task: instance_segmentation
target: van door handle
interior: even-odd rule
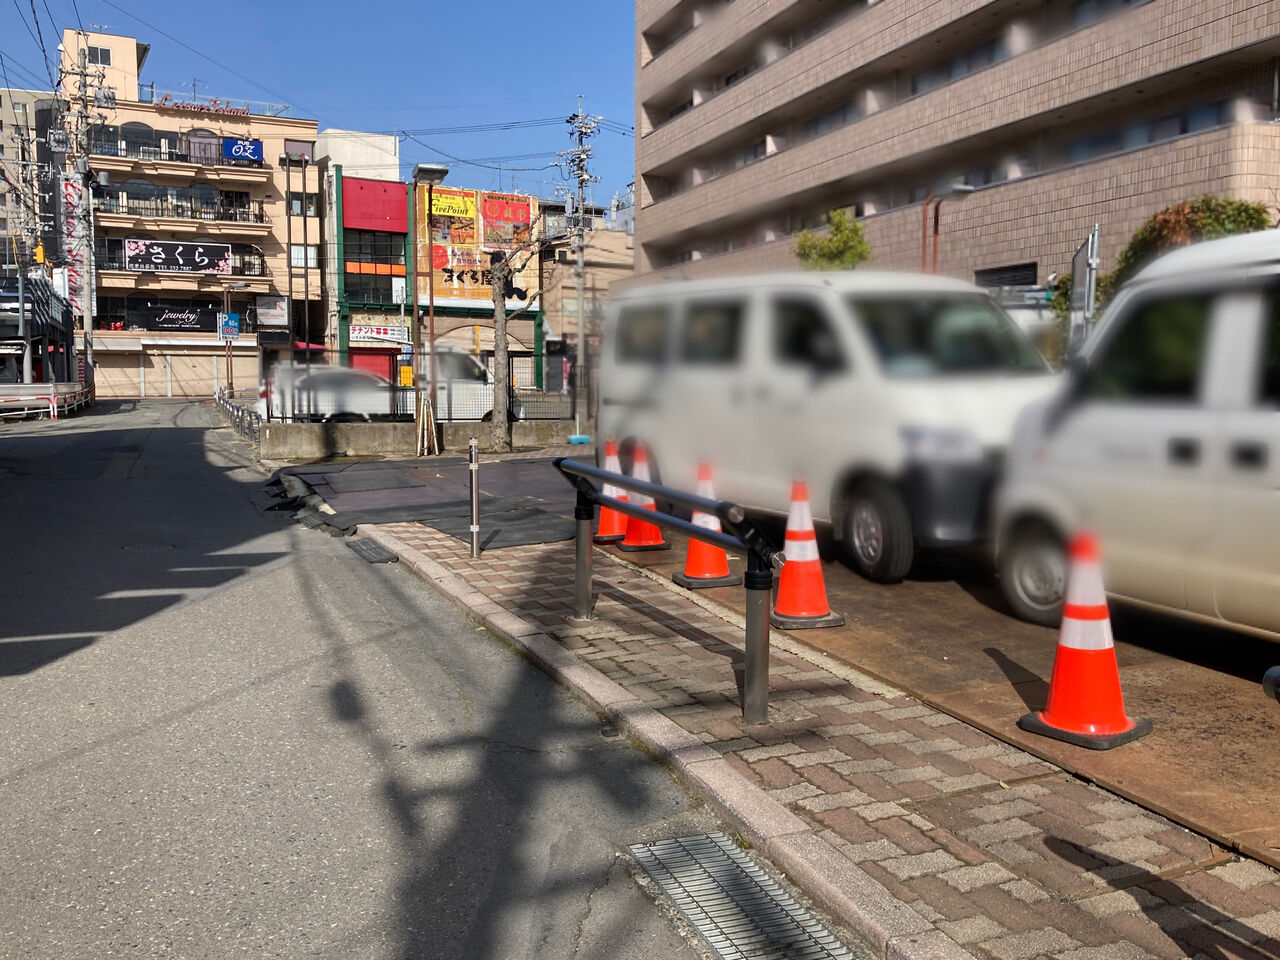
[[[1200,458],[1200,441],[1194,438],[1180,437],[1174,437],[1168,441],[1168,458],[1171,463],[1189,466],[1198,463]]]
[[[1233,466],[1243,469],[1256,470],[1262,470],[1266,468],[1268,463],[1268,448],[1264,443],[1257,441],[1236,441],[1232,444],[1231,453],[1231,461]]]

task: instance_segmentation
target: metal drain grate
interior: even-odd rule
[[[707,940],[718,960],[854,960],[854,954],[773,880],[722,832],[630,846],[629,852],[672,901],[687,921]]]
[[[386,563],[398,561],[398,556],[380,544],[372,540],[361,538],[346,540],[346,545],[361,557],[370,563]]]

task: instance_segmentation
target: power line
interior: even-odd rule
[[[244,74],[222,63],[154,25],[111,0],[100,0],[105,4],[141,23],[167,39],[177,44],[216,66],[285,103],[289,103],[309,112],[314,112],[302,104],[298,103],[291,98],[261,84]]]
[[[427,143],[407,131],[400,130],[404,136],[430,151],[460,164],[505,172],[542,171],[553,164],[548,164],[542,167],[516,167],[496,166],[488,163],[461,158],[442,150]]]
[[[35,6],[35,0],[30,0],[30,5],[38,42],[50,81],[51,86],[56,86],[50,64],[50,60],[47,49],[43,40],[43,36],[39,20],[39,16]],[[61,65],[58,66],[60,71]]]

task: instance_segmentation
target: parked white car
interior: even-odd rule
[[[621,441],[624,455],[637,440],[646,443],[662,482],[692,491],[699,461],[713,464],[717,494],[754,508],[785,514],[794,477],[806,479],[815,518],[832,524],[836,536],[847,541],[853,566],[872,580],[893,581],[905,576],[917,548],[962,546],[985,536],[994,481],[1017,414],[1027,403],[1050,394],[1058,380],[1025,336],[985,291],[970,284],[937,276],[852,271],[833,273],[798,273],[675,283],[625,290],[610,305],[602,346],[600,436]]]
[[[278,420],[363,421],[381,419],[411,419],[414,414],[414,392],[412,388],[400,386],[375,373],[358,369],[317,363],[309,367],[302,365],[282,365],[275,367],[263,385],[255,408],[261,417]],[[472,354],[442,347],[436,353],[436,419],[487,421],[492,417],[494,390],[493,377]],[[509,400],[509,419],[521,419],[521,407],[513,391]],[[428,356],[423,361],[420,386],[424,396],[429,394]]]
[[[1050,625],[1060,620],[1066,571],[1062,543],[1078,528],[1089,526],[1100,536],[1107,589],[1115,598],[1280,639],[1280,230],[1191,245],[1155,261],[1121,289],[1078,356],[1059,395],[1030,407],[1018,423],[998,504],[998,561],[1004,593],[1018,615]]]

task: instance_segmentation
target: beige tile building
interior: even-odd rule
[[[915,270],[921,266],[922,203],[932,190],[961,181],[975,189],[963,199],[943,201],[940,217],[940,271],[985,283],[1037,283],[1069,270],[1072,253],[1096,222],[1101,226],[1101,258],[1106,266],[1145,218],[1167,204],[1206,192],[1280,203],[1280,109],[1280,4],[1272,0],[872,0],[637,0],[637,274],[695,277],[794,266],[791,238],[798,230],[819,225],[828,209],[847,208],[863,219],[877,265]]]
[[[217,341],[216,316],[227,306],[240,316],[242,333],[234,348],[235,386],[256,388],[260,366],[293,356],[304,341],[324,344],[327,335],[322,300],[320,189],[314,158],[317,122],[281,115],[263,105],[203,95],[165,94],[138,82],[149,47],[132,37],[68,29],[62,34],[62,97],[74,136],[83,74],[88,102],[87,159],[93,217],[92,299],[84,298],[84,310],[93,314],[93,350],[98,396],[208,396],[228,379],[224,346]],[[67,176],[75,177],[74,151],[67,159]]]

